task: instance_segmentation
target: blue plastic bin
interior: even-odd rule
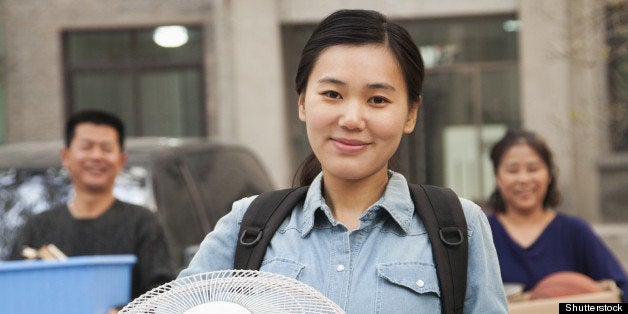
[[[58,261],[37,260],[33,261],[12,261],[0,262],[0,313],[57,313],[104,314],[112,307],[130,302],[132,265],[137,261],[135,255],[98,255],[92,256],[70,257],[66,260]]]

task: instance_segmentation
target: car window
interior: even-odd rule
[[[54,206],[67,202],[71,190],[69,177],[66,170],[55,167],[36,169],[0,169],[0,258],[5,259],[8,255],[12,244],[18,230],[31,216],[49,209]]]
[[[197,185],[212,229],[219,218],[223,216],[230,211],[233,202],[244,197],[255,195],[273,189],[264,169],[259,162],[246,151],[242,150],[221,150],[219,151],[212,151],[188,153],[184,157]]]
[[[142,166],[134,165],[126,168],[117,175],[114,187],[114,195],[119,199],[126,202],[143,206],[155,211],[156,211],[156,206],[153,188],[150,183],[152,179],[148,166]]]
[[[158,216],[165,229],[166,236],[168,240],[171,254],[176,265],[180,267],[184,262],[183,251],[189,246],[196,245],[200,243],[206,234],[199,225],[199,220],[195,212],[195,207],[189,187],[181,172],[180,167],[175,159],[166,159],[155,164],[153,173],[155,196],[157,200],[158,208]]]

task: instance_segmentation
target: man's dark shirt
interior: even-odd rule
[[[137,262],[133,268],[132,297],[135,298],[153,288],[171,280],[175,277],[174,267],[169,252],[163,229],[156,217],[152,212],[145,208],[116,200],[109,209],[100,216],[93,219],[75,219],[71,215],[66,204],[36,215],[25,224],[17,238],[10,256],[11,259],[22,259],[21,251],[24,246],[39,248],[46,244],[53,244],[68,256],[123,254],[134,254],[137,258]]]

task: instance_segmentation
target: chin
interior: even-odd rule
[[[378,173],[380,171],[374,169],[370,171],[358,165],[354,164],[352,165],[337,165],[333,167],[326,168],[325,172],[337,178],[349,181],[355,181],[367,178],[372,176]]]

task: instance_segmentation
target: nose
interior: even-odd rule
[[[342,111],[339,118],[338,122],[339,126],[345,129],[350,130],[360,130],[364,129],[366,124],[364,114],[364,106],[356,101],[347,101],[342,107]]]
[[[527,171],[519,171],[517,175],[517,180],[521,182],[525,182],[530,180],[531,176],[531,174]]]
[[[89,155],[91,158],[98,159],[104,157],[105,153],[102,149],[96,146],[89,150]]]

